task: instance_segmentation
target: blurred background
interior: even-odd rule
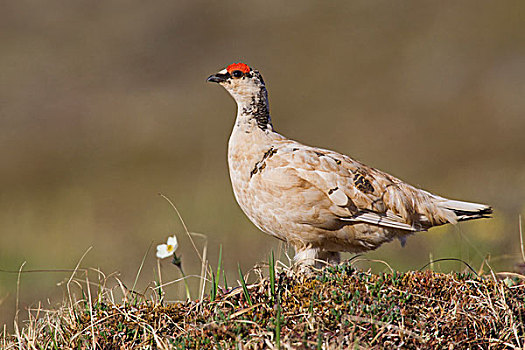
[[[440,228],[410,238],[404,249],[395,241],[363,257],[383,260],[400,271],[422,268],[431,258],[459,257],[478,269],[486,258],[497,271],[512,271],[521,260],[518,218],[525,205],[525,2],[455,1],[287,1],[130,1],[107,2],[15,1],[0,3],[0,269],[17,271],[25,261],[24,270],[73,269],[90,247],[80,266],[98,268],[108,274],[115,273],[131,288],[146,254],[136,289],[143,290],[157,277],[155,247],[173,233],[179,237],[183,265],[187,274],[200,274],[200,263],[172,207],[157,193],[163,193],[175,203],[190,231],[205,233],[208,239],[195,238],[200,250],[207,243],[208,259],[216,266],[220,244],[230,285],[236,284],[238,262],[245,272],[280,248],[278,241],[259,232],[242,213],[233,198],[226,162],[226,144],[237,112],[233,101],[221,87],[204,82],[208,76],[240,60],[262,71],[269,91],[272,118],[277,131],[302,142],[342,152],[423,188],[447,197],[491,204],[496,210],[493,219]],[[44,307],[52,307],[62,300],[64,288],[56,285],[70,277],[68,272],[30,272],[20,276],[19,305],[22,319],[41,300]],[[17,295],[17,273],[1,272],[0,277],[0,323],[12,327]],[[160,262],[164,282],[180,277],[178,270],[168,260]],[[165,287],[169,300],[185,297],[180,283]],[[465,266],[456,262],[436,264],[438,271],[464,270]],[[379,272],[386,269],[381,263],[364,262],[363,268]],[[190,277],[194,298],[199,280]]]

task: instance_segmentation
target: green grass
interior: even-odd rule
[[[238,265],[238,269],[240,281],[242,287],[243,295],[244,295],[245,299],[250,306],[253,306],[253,303],[248,290],[245,280],[244,276],[240,267],[240,265]]]
[[[457,273],[445,274],[426,271],[380,274],[358,271],[348,263],[305,274],[298,274],[289,269],[277,271],[271,255],[268,266],[268,277],[261,277],[256,283],[248,285],[239,267],[240,285],[232,288],[218,287],[219,273],[210,288],[211,295],[201,300],[165,303],[154,289],[147,295],[122,290],[124,297],[119,303],[115,301],[116,288],[108,288],[109,283],[103,280],[95,289],[99,293],[89,293],[84,284],[78,299],[70,296],[61,308],[56,310],[40,310],[12,335],[4,334],[0,340],[0,347],[4,349],[26,348],[49,349],[74,348],[148,348],[171,349],[200,348],[235,348],[241,345],[247,348],[403,348],[416,349],[439,348],[517,348],[524,346],[525,292],[524,276],[489,274],[480,277],[473,273]],[[221,269],[220,260],[217,269]]]

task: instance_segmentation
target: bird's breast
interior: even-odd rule
[[[271,141],[264,133],[255,131],[251,132],[245,132],[241,129],[234,129],[229,141],[228,152],[228,161],[231,183],[236,200],[243,211],[253,223],[263,231],[276,236],[279,229],[274,213],[276,206],[274,202],[280,197],[279,193],[279,188],[269,181],[264,180],[261,175],[269,170],[270,165],[268,165],[274,154]]]

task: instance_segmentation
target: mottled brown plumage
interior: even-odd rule
[[[330,263],[339,262],[339,251],[362,252],[374,249],[396,237],[403,242],[409,234],[443,224],[484,217],[491,213],[491,208],[486,205],[451,200],[437,196],[412,186],[388,174],[365,165],[345,155],[332,151],[304,145],[274,132],[269,113],[267,93],[263,79],[258,71],[234,64],[207,79],[219,83],[231,94],[237,103],[238,110],[235,125],[229,141],[228,160],[231,180],[235,196],[241,208],[254,224],[263,231],[293,245],[296,251],[296,261],[308,265],[326,261]]]

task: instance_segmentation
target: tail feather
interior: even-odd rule
[[[483,204],[473,203],[446,199],[438,205],[441,207],[453,211],[456,216],[458,221],[463,221],[476,219],[483,218],[490,218],[493,211],[491,207]]]

